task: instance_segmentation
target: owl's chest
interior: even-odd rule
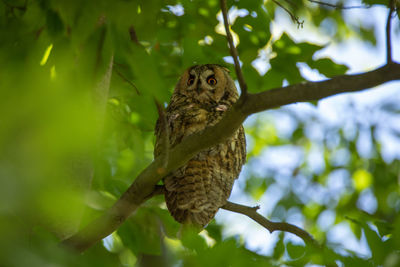
[[[204,108],[194,105],[187,105],[180,108],[169,113],[167,117],[168,122],[170,129],[170,141],[172,145],[179,143],[182,139],[182,138],[192,134],[203,130],[207,127],[213,125],[219,121],[222,116],[222,112],[211,108]]]

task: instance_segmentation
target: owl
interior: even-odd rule
[[[215,146],[206,149],[200,152],[192,158],[183,166],[169,174],[163,179],[165,187],[165,200],[169,211],[176,221],[183,224],[189,224],[201,227],[205,226],[212,220],[219,208],[225,204],[231,192],[233,184],[240,172],[246,158],[246,147],[244,130],[242,125],[234,134],[225,141]],[[169,145],[171,149],[181,142],[183,138],[201,131],[207,127],[214,125],[221,119],[224,114],[238,99],[238,93],[233,80],[230,77],[226,68],[215,64],[195,65],[185,71],[177,84],[165,113],[167,126],[165,127],[159,117],[155,128],[156,140],[154,155],[158,156],[163,152],[161,143],[167,127],[169,131]]]

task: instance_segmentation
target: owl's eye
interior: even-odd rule
[[[216,85],[217,84],[217,80],[213,77],[209,77],[207,80],[207,83],[210,85]]]
[[[194,78],[192,77],[190,77],[187,82],[188,87],[189,86],[193,84],[194,82]]]

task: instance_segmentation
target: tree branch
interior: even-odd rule
[[[304,82],[280,88],[273,89],[255,94],[250,94],[242,111],[247,115],[278,107],[284,105],[300,102],[305,102],[319,100],[329,96],[347,92],[353,92],[371,88],[389,81],[400,79],[400,64],[394,62],[385,65],[375,70],[359,74],[347,75],[338,76],[327,80],[315,82]]]
[[[310,2],[315,3],[317,4],[326,6],[337,9],[351,9],[366,8],[370,8],[370,6],[364,6],[360,5],[356,6],[343,6],[343,4],[337,4],[337,5],[325,2],[314,0],[307,0]]]
[[[320,247],[316,240],[309,233],[302,229],[294,225],[288,223],[280,222],[273,222],[262,216],[257,211],[259,207],[251,207],[238,204],[227,201],[227,203],[222,207],[223,209],[242,214],[247,216],[255,221],[261,225],[265,228],[271,233],[275,231],[283,231],[291,233],[303,239],[303,241],[307,244],[313,245],[315,247]]]
[[[389,3],[389,9],[387,21],[386,26],[386,47],[387,63],[393,62],[392,61],[392,57],[391,38],[391,24],[392,14],[394,10],[394,0],[390,0]]]
[[[140,43],[136,33],[136,31],[133,25],[132,24],[129,28],[129,33],[131,41],[137,45],[142,46]]]
[[[304,20],[302,21],[300,21],[298,17],[297,17],[288,9],[276,0],[272,0],[273,2],[287,12],[290,16],[292,20],[292,21],[297,23],[298,28],[303,28]]]
[[[114,70],[118,75],[119,76],[126,82],[134,88],[137,94],[137,95],[141,95],[138,89],[134,83],[132,82],[127,78],[116,68],[114,68]],[[114,63],[115,65],[115,62]]]
[[[155,185],[154,190],[144,199],[146,200],[150,199],[155,196],[158,195],[163,195],[165,191],[165,189],[164,185]]]
[[[320,82],[308,82],[275,89],[255,94],[249,94],[246,100],[241,104],[237,103],[229,109],[219,123],[207,128],[203,131],[184,138],[181,143],[170,150],[168,163],[166,168],[159,172],[164,160],[160,156],[154,159],[152,163],[139,174],[132,184],[116,203],[100,217],[89,224],[72,237],[64,240],[63,244],[75,250],[82,252],[114,231],[144,202],[153,191],[157,183],[168,173],[182,166],[200,151],[220,143],[232,135],[249,115],[265,110],[275,108],[279,106],[299,102],[317,100],[340,93],[359,91],[394,80],[400,80],[400,64],[394,62],[369,72],[352,75],[344,75]]]
[[[236,48],[233,42],[233,39],[230,31],[230,27],[228,19],[227,10],[226,0],[220,0],[221,10],[223,15],[223,19],[226,33],[226,35],[230,50],[230,53],[234,61],[234,65],[236,74],[237,76],[241,91],[241,101],[243,101],[247,96],[247,85],[244,79],[241,68],[240,66],[238,53]]]
[[[97,47],[96,54],[96,58],[94,74],[97,75],[100,69],[102,61],[102,55],[103,47],[105,42],[106,32],[106,28],[104,25],[105,18],[104,16],[100,16],[98,23],[101,28],[100,33],[99,41]]]

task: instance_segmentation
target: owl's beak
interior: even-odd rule
[[[202,85],[202,81],[199,79],[197,82],[196,91],[199,95],[200,94],[204,92],[204,89]]]
[[[200,83],[199,83],[196,88],[196,92],[199,94],[203,92],[203,90]]]

